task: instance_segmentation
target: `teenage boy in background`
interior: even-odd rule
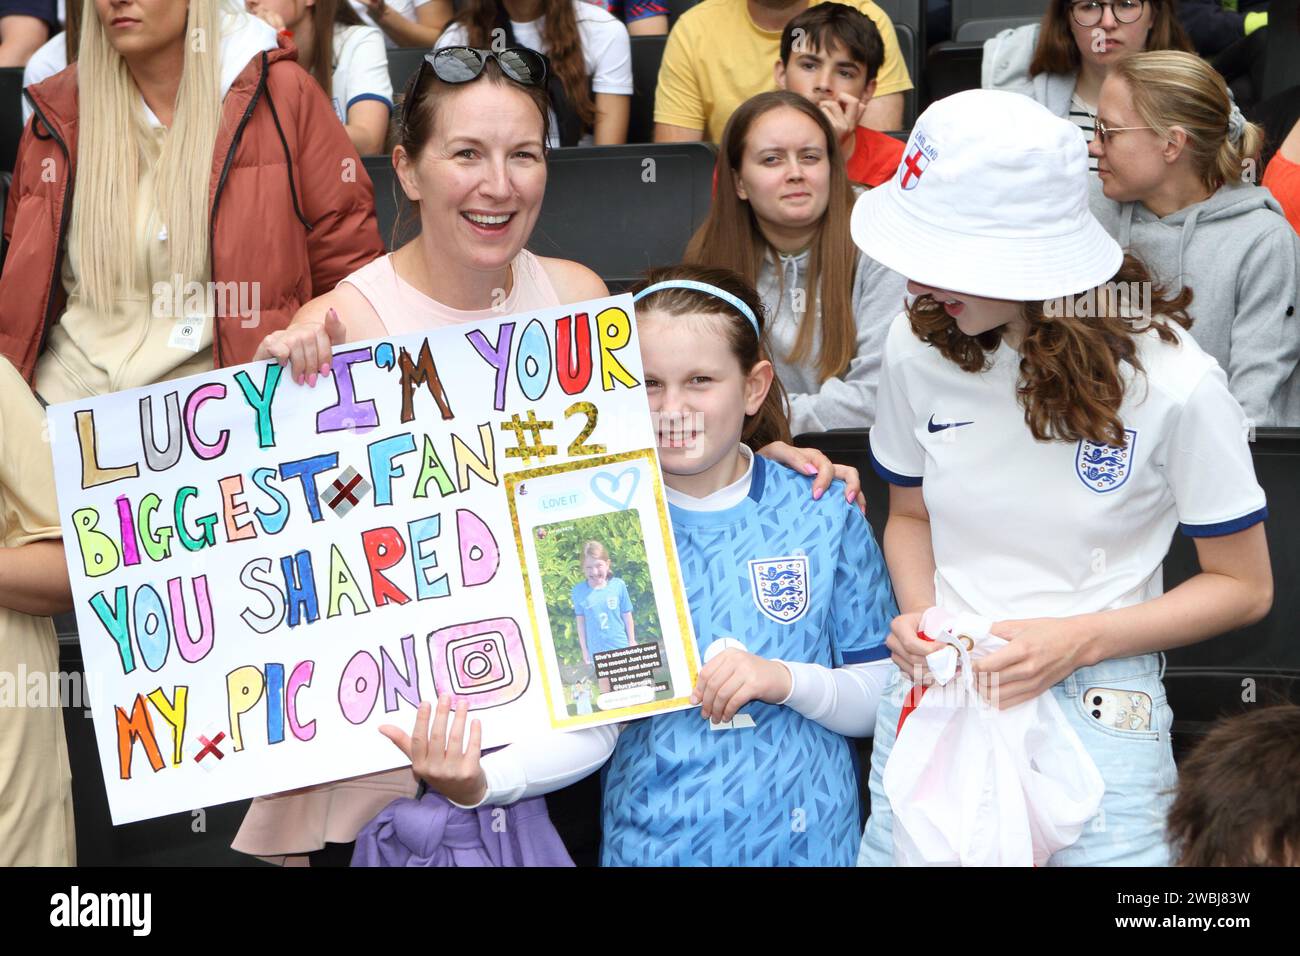
[[[896,172],[904,150],[904,143],[884,133],[858,124],[877,88],[877,77],[884,60],[884,44],[880,33],[871,19],[852,7],[836,2],[824,2],[809,8],[788,23],[781,37],[780,58],[775,65],[775,81],[778,88],[799,94],[815,103],[825,114],[838,136],[849,180],[872,187],[887,181]]]

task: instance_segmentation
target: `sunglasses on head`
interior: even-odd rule
[[[494,60],[506,78],[521,85],[545,88],[548,70],[547,58],[537,51],[522,47],[511,47],[499,51],[462,46],[450,46],[433,51],[425,55],[409,94],[403,104],[403,126],[408,122],[412,103],[423,79],[426,70],[431,69],[437,78],[446,84],[462,84],[470,82],[481,76],[489,60]]]

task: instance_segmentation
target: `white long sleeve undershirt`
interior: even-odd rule
[[[554,731],[523,739],[481,758],[489,789],[481,803],[501,805],[559,790],[598,770],[612,754],[622,725],[615,724],[569,732]],[[857,738],[873,733],[876,709],[890,674],[887,660],[829,668],[817,664],[781,661],[791,672],[793,690],[782,704],[836,733]]]

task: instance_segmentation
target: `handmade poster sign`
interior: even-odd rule
[[[483,726],[483,746],[503,745],[527,732],[611,722],[686,706],[699,667],[664,498],[629,297],[619,297],[336,348],[330,373],[309,389],[272,363],[254,364],[52,407],[48,411],[64,537],[87,675],[99,690],[91,705],[114,824],[402,766],[402,754],[376,730],[384,722],[410,727],[417,704],[445,692],[466,700]]]

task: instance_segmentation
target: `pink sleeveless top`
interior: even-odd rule
[[[323,848],[326,842],[345,843],[353,841],[361,829],[393,800],[416,795],[417,781],[410,768],[402,768],[254,799],[232,844],[233,849],[287,865],[307,865],[306,853]],[[512,290],[499,307],[477,310],[455,310],[421,293],[396,274],[391,254],[378,258],[340,281],[350,283],[370,302],[389,334],[398,335],[425,331],[448,325],[497,317],[562,304],[536,255],[522,249],[511,264]],[[375,747],[394,746],[377,733]]]
[[[511,264],[512,280],[511,291],[499,305],[480,310],[454,309],[425,295],[400,277],[393,266],[391,253],[375,260],[341,280],[352,285],[370,302],[389,334],[398,335],[421,332],[448,325],[508,316],[517,312],[559,305],[560,301],[538,258],[527,250],[521,250]]]

